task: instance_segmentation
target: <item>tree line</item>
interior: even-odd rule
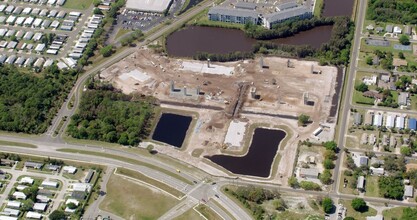
[[[394,0],[369,0],[368,4],[367,15],[367,20],[374,20],[380,22],[388,22],[400,24],[413,24],[417,23],[417,2],[413,0],[400,0],[402,1]]]
[[[88,89],[81,98],[80,106],[78,112],[72,116],[67,132],[74,138],[96,140],[133,146],[138,144],[141,140],[149,134],[150,120],[153,115],[153,106],[148,100],[141,100],[132,95],[127,95],[116,89],[110,84],[106,84],[90,82],[88,85]]]

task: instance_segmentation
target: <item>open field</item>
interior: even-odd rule
[[[365,195],[367,196],[374,197],[379,197],[379,192],[378,181],[379,177],[377,176],[367,176],[366,179],[366,191]]]
[[[347,216],[348,216],[352,217],[357,220],[365,220],[367,216],[375,216],[377,213],[378,212],[374,209],[370,207],[369,206],[369,210],[366,212],[361,213],[354,210],[351,205],[351,200],[339,200],[339,203],[343,204],[347,209],[346,217]]]
[[[401,215],[402,217],[404,207],[394,207],[396,208],[387,209],[389,210],[384,210],[383,213],[384,219],[388,220],[399,219]]]
[[[176,205],[178,201],[170,196],[160,191],[146,186],[136,182],[130,181],[126,179],[118,177],[113,174],[110,179],[107,185],[107,195],[99,207],[102,209],[124,218],[125,219],[156,219],[161,216],[167,211]]]
[[[66,0],[65,4],[61,7],[72,9],[76,9],[83,10],[88,8],[93,2],[93,0]]]
[[[184,195],[184,194],[177,190],[163,183],[148,177],[138,172],[124,168],[117,168],[117,169],[116,173],[121,175],[129,177],[145,182],[171,194],[177,197],[180,197]]]

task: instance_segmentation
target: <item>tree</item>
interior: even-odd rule
[[[326,150],[324,153],[324,158],[327,159],[332,160],[336,160],[337,158],[336,153],[334,151],[330,150]]]
[[[323,211],[326,213],[330,213],[332,211],[333,207],[333,202],[331,198],[327,197],[323,199],[322,204]]]
[[[93,0],[93,5],[96,7],[98,7],[101,3],[103,1],[99,0]]]
[[[308,190],[321,191],[321,186],[319,184],[309,181],[301,181],[300,183],[300,187],[305,190]]]
[[[112,45],[108,45],[100,49],[100,53],[104,56],[102,57],[108,57],[112,55],[113,51],[113,47]]]
[[[397,176],[381,176],[378,180],[378,184],[380,191],[381,196],[385,198],[395,199],[400,200],[403,198],[404,190],[404,186],[402,177],[399,175]]]
[[[411,156],[412,152],[411,148],[407,146],[402,146],[404,147],[401,147],[400,151],[402,155],[407,156]]]
[[[151,153],[153,152],[154,146],[151,144],[150,143],[147,147],[148,152]]]
[[[273,205],[276,210],[281,211],[285,211],[288,207],[284,200],[282,198],[277,198],[279,199],[275,199],[273,202]]]
[[[369,65],[373,65],[373,61],[372,57],[368,56],[366,59],[366,63]]]
[[[365,201],[361,198],[356,198],[352,200],[351,204],[353,209],[359,212],[363,212],[367,211],[368,207]]]
[[[298,116],[298,122],[303,126],[305,126],[310,120],[310,116],[303,114],[302,114]]]
[[[417,210],[416,208],[412,208],[408,207],[403,209],[403,213],[400,219],[402,220],[417,219]]]
[[[103,12],[98,8],[94,8],[93,13],[94,14],[99,15],[103,15]]]
[[[401,35],[399,39],[399,42],[403,45],[409,45],[410,43],[409,37],[406,35]]]
[[[404,52],[399,52],[398,55],[400,59],[405,59],[405,57],[403,53]]]
[[[59,210],[55,210],[49,215],[49,219],[52,220],[65,220],[66,218],[65,213],[63,211]]]
[[[299,186],[299,184],[297,178],[293,176],[292,176],[288,179],[288,183],[290,187],[294,188],[298,188]]]
[[[327,141],[326,143],[325,141],[322,145],[328,150],[331,151],[336,152],[337,148],[337,143],[334,141]]]
[[[332,183],[332,175],[330,171],[331,170],[326,169],[320,176],[320,181],[324,184],[328,185]]]
[[[368,85],[366,85],[366,84],[362,82],[362,83],[359,84],[355,86],[355,90],[359,91],[360,92],[364,92],[368,91]]]
[[[335,166],[332,160],[328,159],[326,159],[323,161],[323,165],[325,169],[333,169]]]
[[[73,209],[72,210],[77,208],[77,205],[76,204],[71,202],[72,203],[67,204],[67,206],[69,209]]]
[[[355,220],[355,218],[348,216],[350,217],[346,217],[342,220]]]

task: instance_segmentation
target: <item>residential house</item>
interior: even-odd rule
[[[365,191],[365,177],[363,176],[359,176],[357,182],[357,189],[361,192]]]
[[[404,188],[404,199],[411,198],[414,196],[414,189],[412,185],[405,185]]]
[[[317,169],[313,168],[300,168],[299,175],[302,178],[306,178],[317,179],[319,174],[319,171]]]

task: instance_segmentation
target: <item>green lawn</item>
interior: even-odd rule
[[[189,209],[189,210],[185,212],[181,215],[173,219],[174,220],[203,220],[204,218],[199,215],[194,209]]]
[[[93,2],[93,0],[66,0],[65,4],[61,7],[72,9],[84,10],[88,8]]]
[[[378,212],[374,209],[370,207],[369,206],[369,210],[366,212],[361,213],[354,210],[351,205],[351,200],[339,200],[339,203],[343,204],[347,209],[346,217],[347,216],[352,217],[356,220],[365,220],[367,216],[375,216],[377,213]]]
[[[361,92],[354,90],[353,98],[353,102],[357,104],[372,105],[374,104],[374,99],[372,98],[364,97]]]
[[[117,168],[117,169],[116,173],[133,178],[147,183],[156,187],[173,195],[177,197],[182,197],[184,194],[181,192],[161,182],[157,181],[142,174],[138,172],[124,168]]]
[[[359,195],[358,191],[355,189],[350,188],[350,183],[355,180],[353,176],[345,176],[342,172],[339,186],[339,192],[345,194],[355,195]],[[344,188],[344,181],[345,177],[348,181],[346,188]]]
[[[122,36],[130,32],[133,32],[131,30],[120,28],[117,33],[115,37],[115,39],[117,39]]]
[[[395,219],[399,219],[401,215],[402,217],[404,207],[395,207],[397,208],[393,208],[386,210],[383,211],[383,215],[385,220],[390,220],[394,218]]]
[[[319,17],[321,16],[321,14],[323,6],[324,1],[322,0],[316,0],[314,11],[314,16]]]
[[[33,148],[37,148],[37,146],[35,145],[24,143],[15,142],[9,141],[0,140],[0,145],[4,145],[15,146],[20,147]]]
[[[374,197],[379,197],[379,193],[378,182],[379,177],[377,176],[368,176],[366,179],[366,191],[365,195],[367,196]]]
[[[110,178],[107,187],[107,195],[100,205],[100,209],[107,211],[126,219],[157,219],[177,204],[178,200],[158,190],[150,188],[122,178],[113,174]]]

